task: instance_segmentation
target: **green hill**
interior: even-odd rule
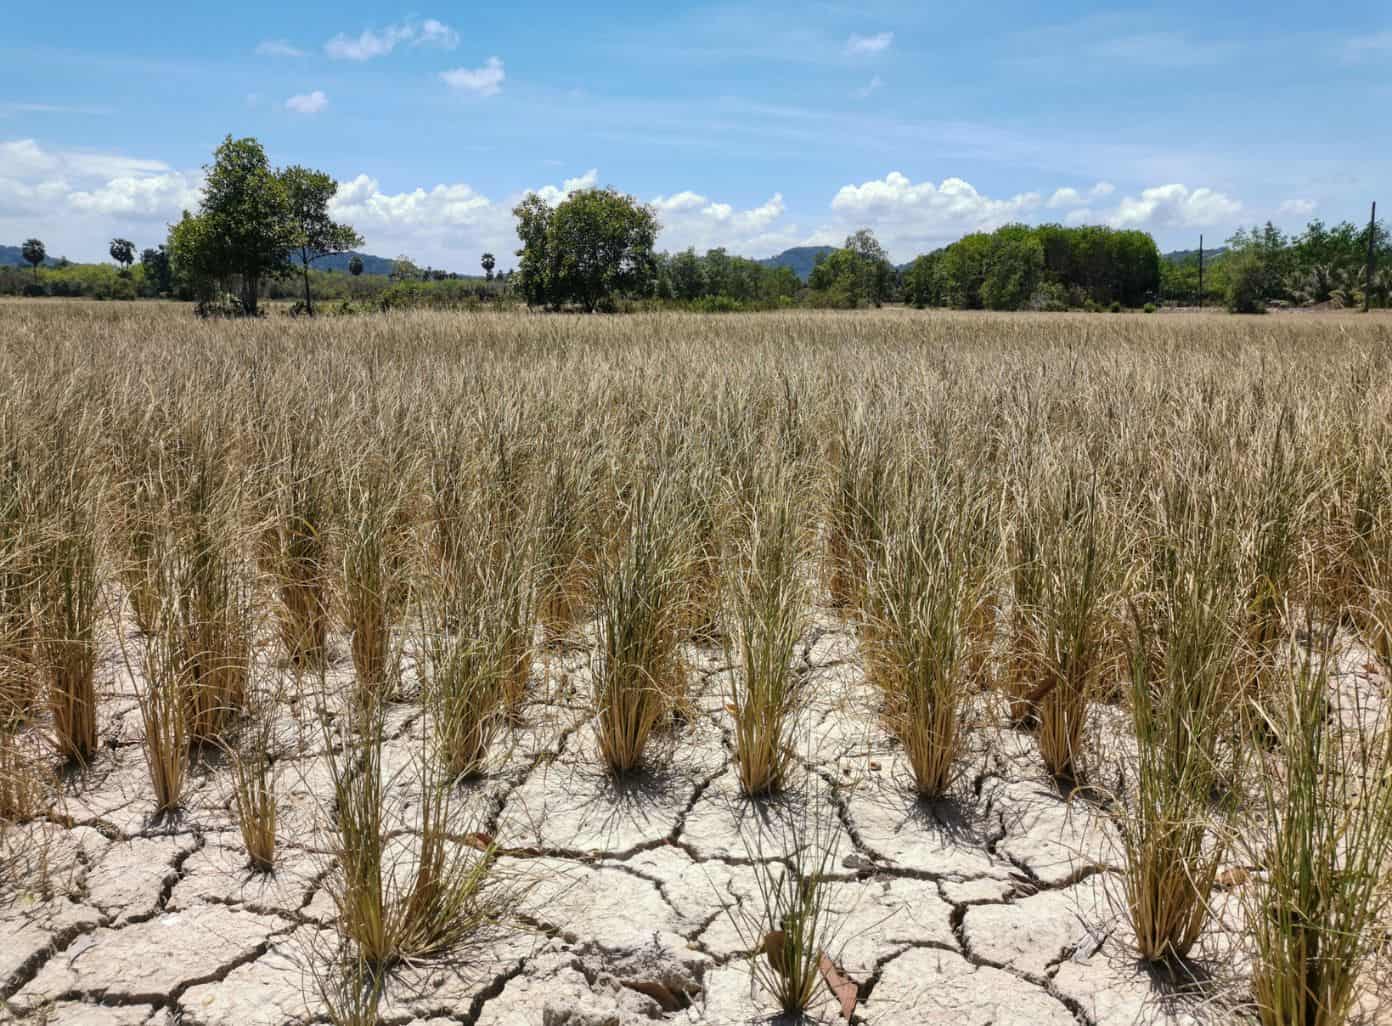
[[[790,248],[775,256],[757,261],[763,266],[773,268],[788,267],[804,282],[808,279],[818,258],[830,253],[835,249],[830,246],[803,246]]]

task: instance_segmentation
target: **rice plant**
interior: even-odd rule
[[[741,790],[752,797],[778,791],[794,761],[792,741],[800,698],[793,662],[797,643],[803,632],[806,598],[803,573],[803,543],[798,496],[791,484],[769,472],[763,484],[764,497],[755,508],[746,512],[748,522],[738,551],[729,558],[730,629],[726,631],[727,661],[731,663],[729,707],[735,722],[735,759]]]
[[[964,616],[974,609],[964,551],[956,550],[958,525],[968,512],[957,485],[934,478],[933,470],[925,470],[926,486],[907,486],[887,520],[879,558],[870,566],[866,622],[862,633],[868,677],[880,692],[885,726],[901,743],[919,796],[930,799],[941,797],[951,785],[965,736],[964,712],[971,672]]]
[[[490,847],[482,852],[464,842],[472,825],[464,819],[450,770],[424,751],[416,765],[419,789],[406,833],[388,829],[393,807],[390,791],[401,780],[388,774],[382,760],[383,732],[381,705],[355,708],[339,734],[341,752],[331,745],[328,759],[333,788],[331,843],[336,868],[327,887],[337,910],[336,928],[375,977],[399,963],[441,956],[495,916],[504,892],[493,893],[491,875],[495,853]]]
[[[46,684],[54,743],[59,755],[68,760],[85,765],[96,754],[98,742],[98,697],[96,685],[96,631],[100,613],[100,577],[99,528],[95,497],[74,468],[64,473],[54,468],[47,501],[52,504],[34,555],[39,574],[35,608],[37,661]]]
[[[1090,702],[1094,699],[1104,646],[1104,603],[1108,600],[1106,538],[1095,480],[1088,483],[1078,471],[1070,469],[1052,499],[1032,512],[1037,521],[1024,529],[1036,533],[1042,577],[1041,593],[1034,608],[1025,610],[1034,646],[1029,688],[1021,697],[1036,723],[1036,740],[1047,771],[1057,779],[1068,781],[1079,777],[1082,742]]]
[[[269,698],[261,698],[255,703],[239,734],[227,745],[231,774],[232,803],[249,866],[256,872],[268,873],[274,870],[277,850],[278,801],[277,796],[279,773],[276,762],[274,727]]]
[[[139,692],[139,704],[144,733],[144,754],[155,800],[155,812],[157,817],[178,809],[182,803],[188,784],[192,735],[189,718],[190,665],[185,658],[167,610],[153,632],[144,637]]]
[[[830,902],[829,878],[835,872],[837,851],[832,824],[813,809],[784,818],[776,818],[769,828],[745,843],[756,891],[750,906],[726,905],[726,912],[748,956],[752,977],[759,990],[768,995],[784,1015],[799,1017],[812,1008],[822,979],[819,968],[824,957],[835,957],[842,915]]]
[[[1293,664],[1281,669],[1258,713],[1266,717],[1280,771],[1271,766],[1257,775],[1262,798],[1260,818],[1243,840],[1251,860],[1265,869],[1262,881],[1247,894],[1247,912],[1254,948],[1252,990],[1263,1026],[1339,1026],[1349,1020],[1358,982],[1380,950],[1379,927],[1392,904],[1386,884],[1387,854],[1392,848],[1392,732],[1382,716],[1372,734],[1341,730],[1326,708],[1333,640],[1331,632],[1308,627],[1315,642]]]
[[[685,697],[684,671],[678,650],[682,616],[685,557],[680,544],[680,528],[662,484],[643,485],[636,494],[612,564],[598,578],[598,638],[593,675],[593,697],[597,741],[605,763],[616,775],[630,772],[641,766],[651,735]]]
[[[1135,791],[1124,797],[1118,823],[1126,857],[1125,902],[1141,958],[1151,961],[1183,959],[1191,953],[1210,916],[1210,897],[1230,844],[1222,791],[1235,768],[1223,750],[1234,716],[1230,690],[1240,642],[1237,636],[1240,597],[1233,572],[1232,539],[1217,528],[1214,505],[1176,483],[1167,498],[1167,515],[1159,527],[1151,576],[1152,593],[1132,605],[1136,632],[1131,663],[1131,711],[1137,749]]]
[[[270,470],[269,518],[262,535],[262,557],[271,577],[277,601],[275,607],[283,651],[290,664],[315,672],[327,664],[329,627],[331,622],[329,540],[331,517],[331,489],[314,428],[306,423],[286,426],[277,463]]]
[[[342,625],[347,635],[358,689],[393,696],[399,671],[399,651],[392,630],[402,613],[402,604],[407,584],[404,558],[407,498],[402,481],[410,479],[409,466],[390,467],[372,455],[361,463],[350,465],[340,486],[341,532],[338,591]]]

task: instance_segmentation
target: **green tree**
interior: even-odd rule
[[[291,271],[289,253],[299,244],[284,183],[270,165],[260,144],[254,138],[234,139],[229,135],[215,152],[213,164],[206,166],[205,186],[197,215],[187,214],[171,234],[170,250],[178,279],[206,299],[214,290],[236,281],[243,313],[255,315],[261,280],[283,276]]]
[[[128,275],[130,266],[134,263],[136,251],[134,244],[128,240],[121,238],[116,238],[110,241],[109,252],[113,260],[122,266],[123,274]]]
[[[32,266],[35,283],[38,279],[38,267],[46,259],[46,250],[43,242],[36,238],[29,238],[22,243],[21,252],[23,259]]]
[[[362,237],[349,225],[333,221],[329,213],[329,205],[339,186],[330,174],[295,165],[282,169],[278,177],[284,189],[289,227],[294,247],[300,257],[306,312],[312,317],[313,309],[309,270],[313,261],[327,255],[345,252],[363,243]]]
[[[529,303],[540,302],[555,308],[567,302],[579,303],[588,313],[621,294],[651,295],[658,264],[653,250],[659,225],[653,209],[610,188],[592,188],[574,192],[553,209],[533,193],[514,209],[523,246],[518,252],[525,296]]]
[[[424,277],[424,271],[408,256],[403,254],[397,256],[392,262],[392,270],[389,277],[394,280],[400,282],[419,280]]]
[[[172,279],[169,254],[165,245],[161,245],[157,248],[148,248],[141,252],[141,260],[145,289],[148,294],[156,296],[172,291]]]
[[[348,263],[348,269],[350,274],[354,277],[360,277],[364,270],[364,264],[362,258],[355,253],[350,259]]]
[[[938,268],[942,251],[938,250],[918,257],[912,262],[904,276],[904,297],[905,301],[920,309],[926,307],[942,305],[942,299],[938,276]]]
[[[1225,256],[1228,278],[1226,303],[1229,312],[1245,314],[1257,314],[1265,312],[1266,306],[1267,271],[1260,251],[1255,248],[1243,248]]]
[[[494,276],[493,272],[496,265],[494,254],[485,252],[481,258],[481,265],[485,273],[485,277],[487,281],[492,281]]]
[[[981,281],[980,296],[982,305],[991,310],[1019,310],[1025,308],[1041,281],[1045,266],[1043,245],[1030,229],[1021,224],[999,229],[992,237],[985,273]]]
[[[858,302],[869,302],[878,307],[889,297],[894,276],[894,270],[885,251],[870,229],[862,228],[846,238],[843,248],[853,256],[854,291]]]
[[[669,263],[669,270],[674,298],[684,301],[692,301],[706,294],[706,280],[702,259],[697,256],[693,248],[689,248],[672,257]]]

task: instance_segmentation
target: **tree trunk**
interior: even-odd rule
[[[305,302],[307,314],[312,317],[314,315],[310,285],[310,280],[308,274],[308,258],[302,252],[302,262],[304,281]]]
[[[249,316],[256,316],[258,309],[258,290],[259,280],[254,276],[244,276],[242,283],[242,299],[243,313]]]

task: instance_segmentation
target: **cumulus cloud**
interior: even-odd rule
[[[846,43],[846,50],[848,54],[859,56],[872,56],[882,53],[890,48],[894,37],[892,32],[887,31],[871,35],[851,34]]]
[[[1295,198],[1283,201],[1278,208],[1278,215],[1289,217],[1308,218],[1315,212],[1318,204],[1315,200]]]
[[[324,50],[329,57],[336,59],[364,61],[388,55],[401,45],[438,47],[444,49],[454,49],[459,43],[458,33],[449,26],[435,19],[413,20],[387,26],[381,30],[369,29],[354,37],[341,32],[325,43]]]
[[[294,46],[286,40],[281,39],[263,40],[256,48],[256,54],[260,56],[291,58],[299,58],[307,55],[305,51]]]
[[[315,90],[309,93],[292,96],[285,101],[285,107],[292,112],[303,114],[316,114],[324,110],[329,104],[328,98],[322,90]]]
[[[944,244],[972,231],[989,230],[1022,218],[1042,204],[1038,193],[1026,192],[1007,198],[990,198],[962,179],[951,176],[936,184],[931,181],[916,183],[897,170],[880,179],[844,186],[833,197],[830,207],[840,223],[825,227],[817,236],[818,240],[837,244],[848,229],[864,226],[873,228],[888,248],[900,253],[917,252]]]
[[[441,72],[439,77],[452,88],[482,96],[496,96],[501,90],[505,76],[504,65],[500,58],[492,56],[479,68],[458,68]]]
[[[1191,190],[1183,184],[1175,183],[1144,189],[1139,196],[1125,196],[1106,216],[1107,223],[1116,228],[1134,228],[1150,230],[1186,227],[1202,227],[1231,221],[1242,209],[1240,202],[1218,191],[1204,187]]]
[[[796,226],[779,224],[786,211],[782,193],[777,193],[758,206],[740,210],[730,203],[715,201],[702,194],[687,190],[653,198],[650,203],[657,213],[662,226],[658,244],[660,248],[675,252],[692,246],[699,251],[722,247],[738,255],[763,257],[797,242]]]
[[[1055,190],[1045,205],[1051,209],[1063,209],[1080,207],[1092,200],[1103,198],[1109,195],[1114,191],[1114,187],[1111,183],[1103,181],[1097,183],[1090,188],[1085,195],[1075,188],[1071,187],[1063,187]]]
[[[495,201],[467,183],[447,183],[395,193],[383,191],[378,180],[365,174],[341,183],[330,208],[334,218],[352,223],[366,238],[366,248],[375,252],[406,253],[421,261],[462,271],[473,267],[479,252],[492,251],[503,261],[518,247],[512,209],[526,192],[519,192]],[[529,190],[553,205],[577,190],[594,186],[598,180],[598,171],[592,168],[584,174]]]
[[[33,235],[44,239],[53,255],[68,254],[76,258],[105,259],[104,251],[92,251],[93,239],[105,239],[117,235],[134,239],[143,246],[164,237],[166,223],[177,219],[183,209],[196,206],[202,186],[202,172],[174,170],[163,162],[115,154],[47,149],[32,139],[0,140],[0,238],[22,238]]]

